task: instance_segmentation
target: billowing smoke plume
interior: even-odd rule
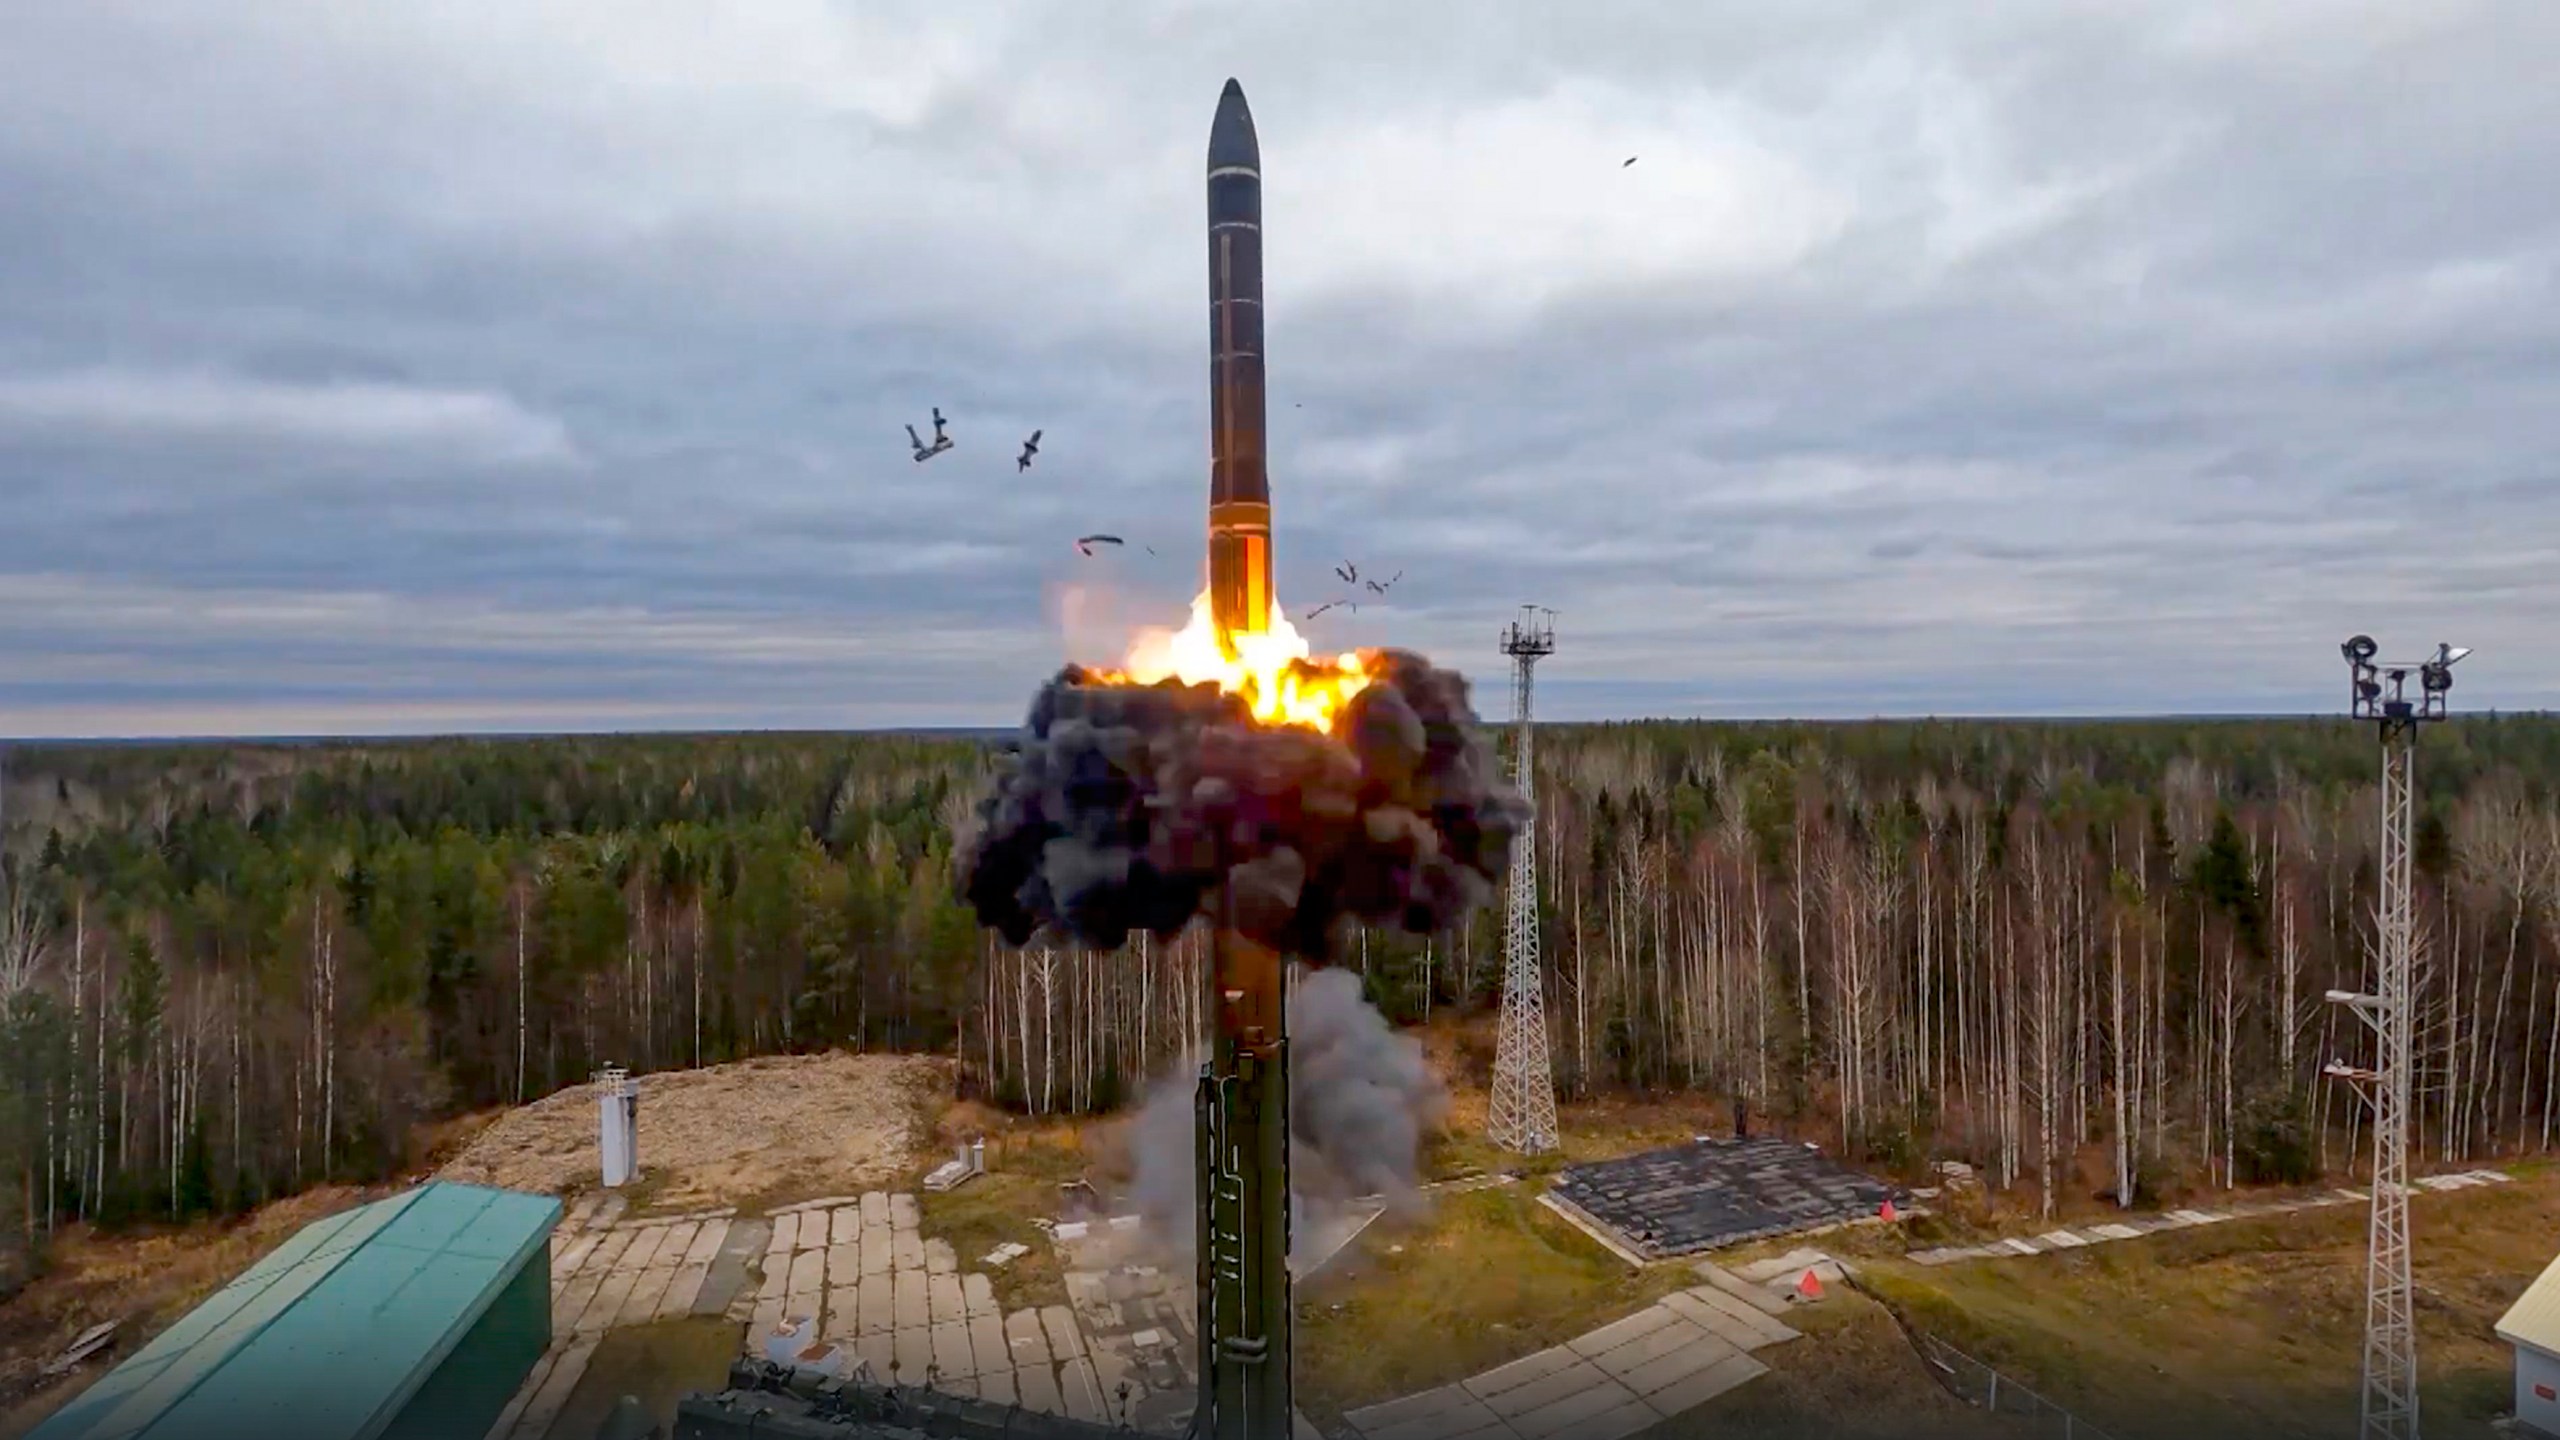
[[[1394,1207],[1414,1198],[1421,1139],[1443,1114],[1447,1096],[1417,1041],[1397,1033],[1363,997],[1358,975],[1340,969],[1302,973],[1287,996],[1293,1233],[1305,1238],[1344,1202],[1376,1195]],[[1134,1203],[1149,1236],[1187,1250],[1197,1229],[1194,1107],[1200,1056],[1194,1054],[1155,1087],[1129,1129]]]
[[[1255,725],[1242,699],[1207,685],[1093,685],[1073,666],[1044,686],[960,857],[965,896],[982,922],[1022,946],[1043,928],[1109,950],[1140,929],[1168,939],[1216,901],[1222,879],[1233,883],[1236,929],[1279,950],[1321,962],[1343,917],[1425,934],[1450,926],[1494,892],[1527,809],[1465,728],[1472,722],[1465,679],[1406,651],[1379,651],[1369,662],[1374,679],[1345,705],[1330,735],[1299,727]]]

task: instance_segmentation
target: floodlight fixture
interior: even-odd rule
[[[2357,634],[2342,644],[2342,651],[2350,663],[2361,667],[2367,665],[2376,653],[2378,648],[2376,643],[2369,635]]]

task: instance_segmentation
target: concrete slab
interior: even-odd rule
[[[1695,1267],[1695,1272],[1711,1287],[1773,1317],[1783,1316],[1786,1309],[1784,1302],[1771,1295],[1765,1286],[1751,1284],[1720,1266],[1709,1262]]]
[[[855,1283],[860,1273],[858,1245],[850,1243],[830,1245],[825,1252],[828,1282],[832,1287]]]
[[[972,1355],[972,1372],[981,1375],[1014,1369],[1014,1363],[999,1314],[988,1313],[971,1316],[966,1323]]]
[[[886,1275],[864,1274],[858,1282],[856,1302],[857,1334],[885,1334],[897,1328],[891,1278]]]
[[[736,1222],[731,1219],[724,1218],[702,1222],[691,1244],[684,1254],[680,1263],[709,1265],[720,1252]]]
[[[1665,1418],[1672,1418],[1691,1410],[1767,1372],[1768,1367],[1749,1355],[1735,1355],[1647,1397],[1645,1402]]]
[[[1798,1338],[1799,1332],[1763,1311],[1711,1286],[1702,1286],[1665,1298],[1664,1305],[1744,1351],[1782,1343]]]
[[[552,1270],[555,1277],[564,1277],[575,1273],[578,1267],[600,1243],[600,1237],[586,1236],[576,1239],[553,1255]]]
[[[1587,1358],[1612,1350],[1663,1328],[1681,1323],[1678,1315],[1659,1305],[1655,1305],[1593,1330],[1567,1342],[1567,1348]]]
[[[2112,1241],[2121,1241],[2139,1238],[2142,1233],[2131,1226],[2117,1223],[2111,1223],[2092,1227],[2089,1232],[2092,1237]]]
[[[1739,1353],[1742,1348],[1684,1319],[1648,1332],[1634,1340],[1591,1357],[1591,1363],[1609,1377],[1626,1383],[1629,1375],[1666,1356],[1697,1354],[1704,1357],[1694,1362],[1693,1369],[1729,1353]]]
[[[891,1376],[891,1364],[895,1357],[894,1338],[890,1332],[881,1331],[857,1335],[851,1347],[855,1356],[867,1365],[876,1384],[888,1384]]]
[[[575,1331],[580,1334],[599,1334],[614,1323],[621,1310],[629,1301],[631,1293],[644,1272],[619,1270],[606,1277],[592,1304],[588,1305],[575,1322]]]
[[[977,1366],[968,1329],[964,1322],[936,1323],[928,1330],[933,1363],[938,1377],[963,1378],[977,1374]]]
[[[1051,1358],[1042,1321],[1038,1311],[1026,1309],[1008,1313],[1002,1321],[1009,1352],[1016,1368],[1035,1365],[1046,1366]]]
[[[552,1312],[552,1333],[556,1338],[573,1334],[581,1316],[591,1306],[608,1277],[606,1272],[596,1269],[574,1281],[564,1290],[555,1294]]]
[[[1660,1423],[1660,1414],[1642,1400],[1631,1400],[1615,1409],[1579,1422],[1572,1427],[1569,1440],[1621,1440]]]
[[[1616,1385],[1586,1360],[1577,1357],[1572,1365],[1551,1372],[1535,1380],[1492,1394],[1477,1393],[1489,1408],[1518,1430],[1522,1417],[1545,1408],[1573,1395]]]
[[[932,1319],[924,1272],[919,1269],[901,1269],[891,1276],[893,1297],[893,1329],[921,1328],[930,1324]]]
[[[800,1218],[797,1213],[784,1213],[773,1216],[769,1250],[776,1253],[787,1254],[794,1249]]]
[[[615,1263],[616,1268],[636,1270],[648,1268],[669,1232],[665,1226],[654,1226],[635,1232],[628,1247]]]
[[[648,1262],[649,1267],[673,1267],[683,1263],[702,1228],[700,1221],[684,1221],[669,1226],[658,1249]]]
[[[889,1218],[894,1228],[912,1230],[920,1223],[920,1207],[916,1195],[904,1193],[895,1193],[888,1196]]]
[[[976,1381],[981,1399],[994,1404],[1011,1406],[1017,1402],[1015,1372],[1008,1370],[980,1373]]]
[[[920,1235],[913,1229],[897,1228],[892,1230],[890,1252],[892,1268],[898,1270],[916,1269],[920,1271],[926,1269],[925,1254]]]
[[[841,1286],[827,1290],[820,1334],[822,1338],[847,1344],[860,1333],[858,1295],[854,1288]]]
[[[1562,1436],[1582,1440],[1578,1426],[1631,1404],[1642,1405],[1641,1399],[1616,1382],[1597,1377],[1576,1390],[1528,1413],[1508,1417],[1511,1430],[1522,1440],[1561,1440]]]
[[[877,1226],[867,1224],[862,1227],[858,1244],[860,1265],[864,1274],[887,1274],[895,1269],[892,1239],[894,1233],[885,1223]]]
[[[931,1333],[929,1327],[896,1330],[891,1337],[896,1383],[912,1386],[925,1385],[933,1360]]]
[[[1704,1341],[1699,1344],[1659,1355],[1615,1377],[1632,1392],[1640,1396],[1651,1396],[1740,1354],[1738,1350],[1720,1341]]]
[[[2058,1229],[2037,1237],[2038,1241],[2049,1249],[2084,1248],[2090,1241],[2067,1229]]]
[[[960,1276],[963,1294],[964,1309],[972,1318],[980,1315],[1000,1316],[1000,1307],[994,1295],[989,1277],[980,1272],[969,1272]]]
[[[1065,1306],[1049,1306],[1041,1308],[1039,1315],[1051,1358],[1060,1363],[1083,1356],[1085,1349],[1081,1335],[1071,1311]]]
[[[676,1272],[672,1267],[654,1267],[642,1272],[624,1306],[612,1323],[617,1326],[631,1326],[649,1323],[657,1318],[659,1307],[671,1286]]]
[[[1018,1402],[1021,1407],[1039,1413],[1055,1415],[1064,1413],[1063,1399],[1053,1370],[1047,1365],[1020,1367],[1013,1373]]]
[[[890,1207],[886,1193],[874,1191],[863,1194],[859,1198],[857,1207],[863,1224],[867,1226],[876,1225],[886,1227],[890,1221]]]
[[[1097,1424],[1108,1423],[1110,1416],[1093,1362],[1088,1356],[1067,1362],[1058,1367],[1059,1386],[1066,1413],[1073,1418]]]
[[[692,1313],[711,1268],[709,1263],[688,1261],[677,1268],[668,1288],[662,1298],[655,1318],[671,1318]]]
[[[948,1242],[938,1237],[928,1237],[923,1240],[923,1250],[925,1267],[930,1274],[956,1274],[958,1270],[956,1251]]]
[[[1343,1418],[1373,1440],[1390,1428],[1455,1412],[1480,1413],[1488,1420],[1495,1418],[1462,1384],[1451,1384],[1345,1413]]]
[[[966,1316],[963,1289],[956,1274],[929,1274],[925,1276],[930,1321],[936,1324],[963,1321]]]
[[[857,1243],[861,1227],[860,1213],[857,1207],[842,1207],[829,1212],[830,1219],[827,1243],[831,1245],[851,1245]]]
[[[789,1270],[789,1255],[768,1253],[764,1261],[764,1269],[757,1293],[759,1299],[779,1299],[788,1294]]]
[[[788,1274],[786,1293],[791,1296],[814,1295],[823,1291],[825,1255],[823,1250],[803,1249],[794,1254]]]
[[[1479,1399],[1487,1400],[1523,1385],[1533,1383],[1582,1363],[1582,1357],[1564,1346],[1557,1346],[1522,1358],[1465,1380],[1462,1385]]]

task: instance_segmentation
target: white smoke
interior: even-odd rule
[[[1416,1040],[1398,1033],[1364,997],[1357,974],[1328,968],[1295,975],[1287,1001],[1292,1234],[1305,1237],[1351,1203],[1378,1196],[1391,1210],[1410,1206],[1417,1197],[1421,1138],[1445,1113],[1447,1095]],[[1187,1256],[1196,1242],[1197,1209],[1195,1108],[1200,1057],[1194,1052],[1156,1083],[1129,1128],[1134,1203],[1149,1238]]]

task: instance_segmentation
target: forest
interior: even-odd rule
[[[537,1097],[612,1063],[644,1071],[840,1046],[951,1054],[972,1092],[1035,1113],[1109,1110],[1173,1060],[1198,1026],[1199,937],[1105,953],[993,943],[954,900],[950,864],[992,749],[966,736],[765,734],[264,744],[10,746],[0,764],[0,1205],[31,1246],[62,1225],[232,1213],[319,1182],[377,1180],[402,1167],[420,1121]],[[2374,924],[2379,752],[2372,729],[2340,719],[1540,726],[1535,748],[1541,944],[1555,1073],[1565,1094],[1693,1092],[1738,1099],[1881,1165],[1959,1158],[2048,1210],[2076,1184],[2128,1205],[2164,1187],[2302,1180],[2352,1166],[2358,1103],[2320,1068],[2369,1054],[2359,1023],[2322,996],[2363,984]],[[2430,728],[2419,753],[2420,1155],[2445,1163],[2548,1149],[2560,1099],[2560,718],[2484,715]],[[1499,998],[1501,915],[1486,911],[1456,934],[1346,934],[1337,956],[1399,1022],[1487,1012]]]

